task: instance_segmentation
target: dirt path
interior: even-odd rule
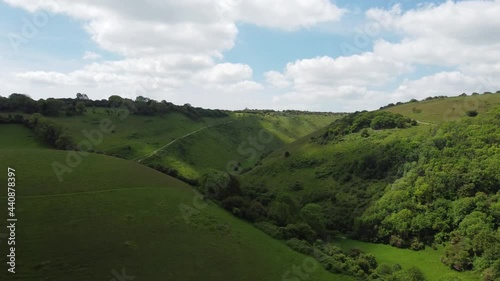
[[[134,157],[133,161],[138,161],[139,163],[146,159],[151,157],[155,155],[155,154],[171,145],[177,141],[183,139],[201,131],[207,128],[216,126],[221,125],[232,123],[234,121],[229,121],[227,122],[218,124],[208,125],[196,130],[189,133],[181,137],[175,139],[163,146],[157,149],[147,156],[141,159],[138,160],[137,159],[141,157],[135,158]]]
[[[436,124],[425,122],[423,122],[416,120],[418,124],[430,125],[434,125]]]

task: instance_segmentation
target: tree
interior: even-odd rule
[[[302,218],[306,223],[310,225],[313,230],[320,236],[322,236],[325,234],[326,230],[324,217],[322,212],[322,208],[320,205],[313,203],[309,203],[302,208],[300,214]]]
[[[120,96],[114,95],[113,95],[109,97],[108,100],[110,107],[116,108],[121,106],[123,104],[123,100]]]
[[[89,100],[88,96],[85,94],[77,93],[76,98],[78,100],[85,100],[83,101]]]
[[[55,116],[59,115],[60,112],[64,106],[64,102],[53,98],[50,98],[42,102],[41,109],[42,114],[46,116]]]
[[[82,102],[77,102],[76,105],[76,111],[79,115],[83,115],[84,112],[86,112],[86,108],[84,103]]]

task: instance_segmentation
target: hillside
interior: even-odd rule
[[[0,123],[25,123],[37,115],[53,125],[52,131],[59,132],[57,136],[46,136],[45,143],[61,149],[76,148],[136,161],[154,168],[193,184],[206,169],[211,168],[239,173],[243,170],[254,165],[263,154],[324,127],[342,116],[342,114],[305,112],[296,111],[246,110],[233,112],[192,107],[188,104],[180,106],[164,101],[159,102],[140,96],[134,101],[111,95],[108,100],[91,100],[80,95],[75,99],[50,99],[36,101],[22,94],[12,94],[7,98],[0,97]],[[99,135],[98,144],[78,146],[80,144]],[[103,121],[109,125],[110,130],[103,133],[100,127]],[[55,143],[62,134],[63,138],[59,144]]]
[[[383,110],[404,115],[422,122],[439,124],[448,121],[452,121],[463,117],[467,111],[476,111],[480,113],[483,113],[500,104],[500,93],[491,94],[478,94],[466,96],[429,98],[425,100],[405,103],[384,108]]]
[[[267,236],[247,223],[235,218],[213,204],[202,201],[191,188],[184,183],[139,164],[106,156],[90,154],[62,182],[58,181],[51,166],[54,161],[64,163],[68,152],[42,149],[13,149],[2,147],[0,154],[2,169],[12,167],[16,170],[17,192],[16,216],[18,220],[17,237],[17,274],[7,280],[109,280],[124,272],[129,276],[134,276],[139,280],[278,280],[295,266],[309,265],[306,257],[291,250],[282,243]],[[319,267],[309,271],[311,280],[332,280],[333,276]],[[1,280],[6,280],[6,271],[1,271]],[[7,258],[2,254],[0,261],[5,264]],[[0,180],[6,182],[6,174],[1,174]],[[6,200],[6,192],[2,191],[2,201]],[[5,211],[1,217],[5,221]],[[343,277],[336,280],[347,280]]]
[[[158,115],[125,114],[118,108],[96,108],[71,116],[43,116],[39,114],[9,113],[0,117],[1,140],[0,158],[31,172],[29,178],[19,178],[18,185],[33,187],[19,190],[19,202],[26,202],[31,208],[17,210],[34,228],[18,237],[30,242],[24,251],[34,258],[25,257],[32,268],[30,276],[53,274],[51,281],[63,278],[52,271],[56,268],[81,272],[77,280],[97,278],[94,272],[110,275],[110,267],[119,268],[118,261],[151,280],[164,276],[176,280],[222,280],[277,279],[290,267],[308,256],[317,261],[316,280],[335,277],[342,279],[406,281],[493,280],[500,276],[500,250],[490,245],[500,245],[499,143],[500,93],[449,98],[440,97],[391,106],[372,112],[363,111],[347,115],[286,111],[282,112],[266,111],[215,112],[185,107]],[[103,253],[102,261],[94,263],[84,256],[66,258],[70,254],[51,250],[57,241],[69,249],[74,237],[86,241],[74,249],[96,255]],[[167,273],[169,268],[154,271],[161,264],[171,265],[181,272]],[[150,255],[157,258],[146,266],[137,266]],[[196,190],[165,173],[196,184]],[[49,145],[60,149],[75,148],[80,151],[48,150]],[[243,264],[251,264],[262,270],[251,271]],[[42,236],[50,230],[58,234],[51,238]],[[103,229],[97,236],[85,229]],[[54,254],[45,260],[37,252]],[[57,212],[63,223],[48,215]],[[457,104],[475,104],[473,108],[458,107]],[[220,264],[232,264],[230,269],[220,269]],[[191,117],[199,112],[208,116]],[[24,123],[31,131],[16,123]]]
[[[263,219],[279,229],[306,222],[317,236],[323,239],[343,233],[354,238],[373,242],[390,244],[396,247],[420,250],[425,247],[439,249],[439,255],[428,255],[440,264],[442,275],[438,276],[423,264],[420,268],[430,280],[437,280],[446,275],[455,276],[464,280],[478,280],[480,274],[492,275],[499,263],[500,255],[497,246],[490,250],[486,245],[499,245],[498,227],[500,223],[498,214],[500,175],[497,168],[500,162],[498,147],[500,142],[499,119],[500,108],[494,105],[500,94],[493,94],[476,97],[457,97],[449,100],[437,99],[391,107],[383,111],[358,113],[334,122],[328,127],[277,150],[264,159],[252,170],[240,177],[243,200],[261,202],[267,212]],[[450,121],[445,114],[441,115],[444,107],[457,103],[468,103],[473,99],[482,101],[476,117],[467,116],[466,112]],[[415,121],[399,115],[385,112],[400,112],[405,114],[418,104],[424,109]],[[290,239],[277,232],[269,231],[283,239]],[[475,270],[472,275],[457,272]],[[314,209],[315,216],[304,215]],[[439,248],[440,243],[447,247]]]

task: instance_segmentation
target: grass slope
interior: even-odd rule
[[[500,104],[500,94],[483,94],[481,95],[463,96],[444,98],[435,99],[408,103],[384,109],[386,111],[402,114],[418,121],[439,124],[443,122],[455,120],[465,116],[466,112],[470,110],[476,110],[480,113],[483,113],[499,104]]]
[[[386,245],[369,243],[348,239],[337,238],[331,243],[347,251],[353,249],[357,249],[374,254],[380,264],[399,264],[404,268],[408,268],[416,265],[423,270],[424,274],[429,281],[437,281],[445,277],[449,277],[449,280],[455,280],[451,278],[461,278],[456,280],[469,281],[474,281],[479,280],[477,275],[471,272],[459,273],[443,266],[439,261],[443,250],[442,245],[436,250],[428,248],[421,251],[414,251],[407,249],[399,249]]]
[[[311,138],[323,136],[323,129],[295,142],[279,148],[262,160],[262,164],[240,177],[243,189],[251,191],[257,189],[270,190],[273,194],[288,193],[302,206],[308,203],[316,203],[320,205],[331,229],[342,230],[353,226],[345,218],[360,217],[366,208],[378,200],[388,185],[403,174],[403,165],[395,166],[391,177],[371,177],[359,171],[376,171],[388,159],[395,155],[406,155],[397,149],[394,154],[389,150],[378,153],[389,146],[397,148],[394,144],[404,143],[403,147],[416,148],[434,135],[438,127],[428,123],[440,124],[449,120],[449,116],[444,114],[445,108],[454,104],[474,102],[480,115],[490,109],[500,101],[500,94],[465,97],[433,100],[396,106],[385,110],[403,114],[423,122],[418,126],[405,129],[375,130],[367,129],[368,137],[363,137],[361,132],[347,135],[340,140],[322,144],[311,142]],[[438,251],[426,250],[420,253],[390,247],[382,245],[359,243],[360,247],[382,259],[378,262],[398,263],[418,266],[430,280],[437,280],[449,274],[468,280],[479,280],[478,272],[454,273],[439,261],[443,251],[442,247]],[[412,114],[415,105],[424,108],[421,113]],[[291,187],[297,182],[301,183],[300,191]],[[464,110],[459,116],[452,117],[453,121],[459,117],[467,118]],[[397,258],[404,255],[409,256],[401,262]],[[423,260],[429,260],[423,264],[418,262]],[[371,163],[376,163],[376,167],[371,167]],[[287,151],[289,156],[285,157]]]
[[[130,115],[123,120],[114,114],[109,114],[99,107],[94,113],[90,110],[82,116],[50,118],[69,129],[70,133],[77,143],[87,138],[82,132],[98,129],[102,119],[109,118],[115,127],[114,133],[104,134],[102,143],[94,148],[107,154],[138,161],[142,163],[153,163],[177,170],[181,176],[195,180],[207,168],[213,168],[225,170],[228,162],[233,161],[241,162],[243,168],[253,166],[262,153],[294,141],[327,125],[340,117],[332,115],[322,115],[263,113],[256,114],[246,113],[232,113],[226,118],[205,118],[199,121],[194,121],[183,115],[176,113],[168,114],[162,117],[158,116],[146,116]],[[248,142],[249,137],[258,139],[259,134],[272,134],[273,142],[265,143],[259,142],[259,149],[255,149],[256,156],[249,160],[249,154],[240,153],[243,150],[254,149]],[[165,146],[173,141],[171,145]]]
[[[17,193],[16,215],[19,220],[17,224],[17,274],[8,276],[5,269],[0,272],[0,280],[63,280],[67,281],[112,280],[114,270],[120,273],[123,267],[127,275],[134,276],[136,280],[278,280],[294,265],[301,265],[306,257],[291,250],[281,242],[270,238],[247,223],[237,219],[211,203],[191,216],[187,224],[179,210],[180,203],[192,207],[195,194],[190,187],[177,180],[133,162],[100,155],[87,155],[71,174],[66,174],[62,183],[57,180],[51,166],[54,161],[64,163],[68,152],[38,149],[0,149],[1,169],[6,170],[7,165],[16,169]],[[347,278],[331,275],[319,267],[311,275],[309,280],[348,280]],[[0,257],[0,263],[6,264],[6,257],[3,253]],[[1,173],[0,182],[6,182],[6,173]],[[0,248],[5,254],[6,244],[2,243]],[[5,221],[5,211],[0,220]],[[6,189],[0,195],[6,197]],[[1,201],[6,203],[6,198],[2,197]]]
[[[21,125],[17,124],[0,124],[0,148],[10,148],[14,149],[23,148],[46,148],[47,146],[37,140],[35,135],[27,128]]]

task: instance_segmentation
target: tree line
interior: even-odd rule
[[[95,110],[95,108],[127,108],[131,114],[152,116],[155,115],[163,115],[173,112],[177,112],[185,115],[191,119],[196,120],[206,117],[218,118],[227,117],[228,113],[221,110],[206,109],[198,107],[194,107],[189,104],[185,104],[181,106],[163,100],[160,102],[143,96],[139,96],[134,100],[125,98],[115,95],[110,96],[108,99],[98,100],[90,100],[87,95],[78,93],[74,99],[68,98],[57,99],[53,98],[34,100],[28,96],[23,94],[14,93],[6,97],[0,97],[0,112],[20,112],[30,114],[39,113],[45,116],[54,116],[65,115],[69,116],[82,115],[89,110]]]

